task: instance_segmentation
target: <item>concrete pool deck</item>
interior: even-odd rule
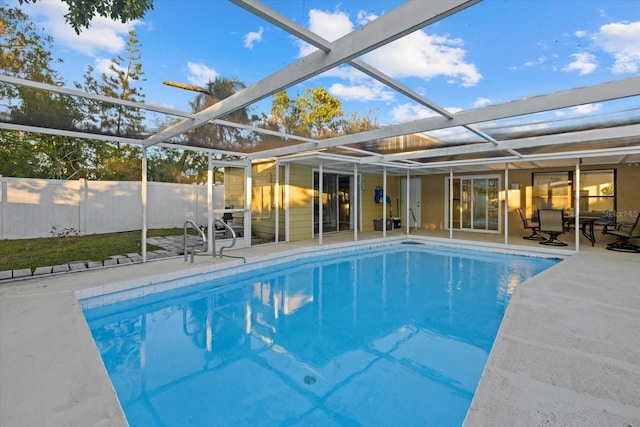
[[[610,252],[601,247],[587,248],[519,286],[511,301],[465,422],[465,426],[640,426],[640,255]],[[140,264],[126,265],[47,277],[38,277],[0,284],[0,426],[127,426],[126,421],[83,316],[75,292],[107,285],[148,280],[147,277],[168,278],[197,273],[237,263],[239,260],[213,260],[209,257],[196,257],[196,264],[188,264],[181,257]],[[284,253],[318,250],[317,241],[260,246],[228,252],[255,260],[279,257]],[[338,240],[324,239],[327,247]]]

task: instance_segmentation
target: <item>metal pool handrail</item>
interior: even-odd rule
[[[206,252],[207,248],[207,238],[203,231],[195,222],[191,220],[187,220],[184,224],[183,242],[184,250],[184,259],[186,263],[188,260],[187,231],[189,225],[193,226],[193,228],[197,230],[203,242],[202,252]],[[194,253],[192,251],[192,256]]]
[[[222,224],[225,229],[231,233],[232,239],[232,243],[228,246],[221,246],[219,254],[220,258],[222,258],[224,249],[231,248],[235,246],[237,239],[235,230],[228,224],[221,219],[217,217],[214,221],[214,227],[216,223]],[[229,258],[235,258],[242,259],[246,264],[246,258],[241,256],[224,255]],[[216,252],[216,248],[215,243],[216,239],[215,237],[216,233],[213,233],[213,251],[214,257]]]
[[[413,208],[409,208],[410,213],[411,213],[414,224],[414,230],[417,230],[418,226],[416,218],[414,213],[412,209]]]

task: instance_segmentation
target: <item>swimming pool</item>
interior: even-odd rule
[[[94,304],[91,299],[81,301],[90,328],[130,426],[284,425],[288,426],[427,425],[462,425],[514,286],[554,264],[557,260],[430,247],[423,245],[397,245],[286,263],[102,306]]]

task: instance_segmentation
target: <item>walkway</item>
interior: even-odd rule
[[[142,263],[142,256],[137,253],[128,253],[123,255],[113,255],[109,259],[101,261],[75,261],[63,264],[52,266],[40,266],[33,269],[28,268],[22,269],[0,271],[0,283],[4,280],[28,278],[32,276],[39,276],[64,273],[134,263]],[[156,237],[146,239],[149,244],[162,248],[147,253],[147,259],[152,260],[170,257],[175,257],[184,254],[184,248],[183,235],[178,236]],[[187,238],[189,247],[200,247],[201,241],[197,236],[189,235]]]

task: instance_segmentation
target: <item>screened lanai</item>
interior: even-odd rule
[[[483,107],[461,110],[445,108],[448,99],[430,99],[414,84],[390,76],[383,67],[376,68],[367,62],[367,54],[392,47],[394,43],[447,19],[472,14],[480,1],[408,1],[334,41],[327,40],[264,3],[251,0],[231,0],[238,8],[287,34],[316,48],[309,54],[278,69],[236,93],[197,113],[156,105],[124,101],[2,74],[0,80],[10,95],[2,107],[0,128],[136,144],[144,148],[142,183],[146,182],[146,152],[153,147],[179,148],[210,153],[209,167],[237,168],[242,176],[245,189],[261,179],[255,165],[273,164],[269,183],[275,188],[269,202],[275,206],[271,220],[275,241],[314,237],[321,243],[325,232],[349,230],[357,240],[359,232],[373,227],[370,219],[381,218],[383,236],[390,218],[400,218],[403,229],[439,227],[453,237],[455,182],[466,177],[497,174],[498,191],[502,193],[500,230],[507,230],[509,218],[509,197],[518,197],[526,204],[525,194],[515,196],[508,190],[524,188],[522,171],[552,172],[561,170],[576,176],[578,183],[570,188],[576,201],[581,199],[579,180],[581,169],[625,168],[625,182],[633,182],[640,174],[640,76],[634,76],[583,87],[567,87],[552,93],[535,93],[536,82],[522,82],[532,87],[530,96],[493,103]],[[255,107],[279,91],[311,87],[316,76],[345,69],[374,79],[405,102],[430,111],[424,118],[398,123],[387,123],[359,131],[320,137],[281,132],[262,125],[236,122],[233,113],[247,107]],[[89,100],[106,105],[119,105],[137,110],[144,115],[147,125],[142,129],[106,130],[95,124],[81,121],[59,122],[45,113],[27,116],[14,113],[20,110],[19,88],[35,94],[44,91],[81,102]],[[302,213],[308,217],[305,223],[296,225],[292,216],[296,202],[290,188],[303,186],[306,194],[325,195],[326,174],[348,178],[350,220],[343,230],[338,224],[326,230],[324,222],[312,219],[325,217],[324,204],[308,202]],[[637,209],[637,186],[620,186],[616,208],[630,210]],[[251,233],[253,202],[251,192],[247,190],[241,206],[232,211],[244,217],[245,234]],[[422,181],[423,192],[416,197],[410,190],[413,178],[438,177],[438,191],[428,193],[429,181]],[[237,136],[232,140],[205,138],[206,129],[212,126]],[[578,117],[567,115],[565,111],[597,103],[600,107]],[[412,198],[422,197],[421,217],[428,218],[418,224],[412,209]],[[379,189],[383,203],[375,202],[376,213],[368,216],[372,194]],[[435,204],[441,218],[429,220],[428,206]],[[172,124],[161,129],[152,126],[158,116]],[[223,213],[210,209],[209,231],[215,215]],[[145,236],[147,212],[143,210],[143,240]],[[301,167],[306,177],[295,182]],[[581,204],[576,204],[576,226]],[[384,203],[392,192],[392,203]],[[147,196],[143,190],[143,208]],[[504,231],[505,244],[509,234]]]

